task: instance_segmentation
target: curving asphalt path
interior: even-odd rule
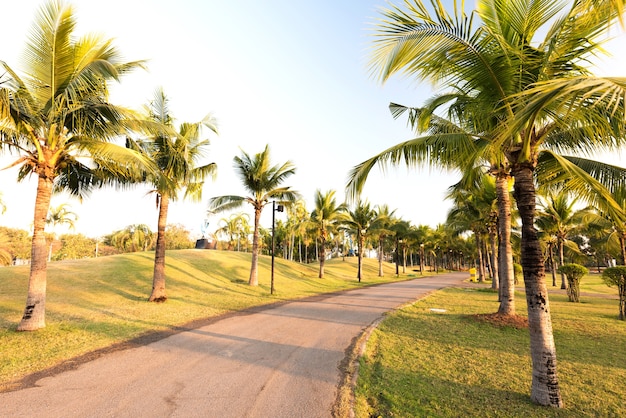
[[[206,326],[181,332],[147,345],[110,353],[69,371],[40,379],[33,387],[0,394],[0,416],[7,417],[267,417],[331,417],[342,375],[340,366],[356,337],[388,311],[415,300],[437,289],[458,284],[467,276],[459,273],[363,288],[334,295],[291,302],[222,319]]]

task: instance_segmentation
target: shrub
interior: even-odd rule
[[[619,299],[619,320],[626,320],[626,266],[617,266],[615,267],[610,267],[605,269],[602,274],[602,277],[604,281],[609,287],[615,285],[618,287]]]
[[[588,273],[588,269],[582,265],[576,264],[565,264],[558,268],[559,273],[565,274],[568,284],[567,291],[568,297],[571,302],[579,302],[580,288],[580,279]]]

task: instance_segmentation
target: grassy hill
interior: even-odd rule
[[[306,265],[275,258],[275,295],[270,295],[270,257],[262,256],[259,263],[259,287],[251,287],[247,284],[251,255],[246,253],[204,250],[178,250],[167,252],[166,265],[168,302],[160,304],[146,302],[152,287],[153,252],[132,253],[91,259],[71,260],[49,263],[48,279],[46,328],[32,333],[16,333],[15,329],[22,315],[26,298],[29,266],[21,266],[0,268],[0,367],[0,390],[8,388],[11,382],[37,371],[60,364],[66,360],[151,333],[171,330],[188,323],[247,308],[367,285],[395,280],[395,265],[385,263],[385,278],[378,277],[378,265],[375,259],[364,259],[363,282],[358,284],[356,277],[357,267],[355,257],[327,261],[323,280],[318,278],[319,264]],[[401,280],[408,275],[400,275]]]

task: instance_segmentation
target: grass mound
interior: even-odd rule
[[[377,260],[365,259],[362,284],[357,282],[356,257],[326,261],[325,278],[318,279],[318,264],[301,264],[277,258],[275,262],[275,294],[270,296],[270,279],[271,257],[261,256],[259,262],[259,287],[248,286],[251,255],[247,253],[193,249],[166,252],[166,277],[167,301],[160,303],[147,303],[151,291],[154,256],[154,252],[143,252],[80,260],[70,260],[49,263],[48,278],[46,328],[32,333],[14,332],[23,312],[26,296],[29,270],[28,266],[0,267],[0,344],[2,348],[0,366],[0,391],[15,387],[17,381],[27,375],[53,367],[64,367],[68,360],[80,357],[86,359],[108,347],[121,347],[128,342],[141,343],[169,332],[174,332],[207,319],[253,307],[378,283],[396,280],[393,265],[385,264],[385,277],[379,278]]]

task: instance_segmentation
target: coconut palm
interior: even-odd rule
[[[330,190],[323,194],[320,190],[315,191],[314,204],[315,207],[312,212],[310,217],[311,225],[315,226],[316,231],[319,242],[319,248],[318,252],[319,256],[319,278],[324,278],[324,267],[326,256],[326,245],[328,240],[332,234],[337,232],[338,225],[345,219],[347,208],[345,204],[338,204],[335,197],[335,190]]]
[[[359,282],[361,282],[362,276],[362,264],[365,241],[370,233],[370,228],[372,223],[376,217],[376,212],[373,210],[368,202],[363,202],[359,201],[356,205],[354,209],[346,212],[345,217],[342,222],[342,229],[345,229],[348,233],[353,234],[356,238],[358,255],[357,253],[358,263],[357,277]]]
[[[132,224],[121,230],[116,231],[107,237],[106,242],[120,250],[126,252],[146,251],[154,244],[154,234],[146,224]]]
[[[84,197],[93,187],[106,182],[95,175],[105,173],[117,175],[126,174],[140,164],[147,164],[133,152],[111,142],[128,128],[127,111],[108,102],[108,83],[141,66],[142,62],[123,62],[112,41],[92,33],[79,38],[74,35],[76,23],[73,8],[61,1],[50,0],[39,9],[23,55],[23,74],[19,75],[7,63],[0,61],[3,71],[0,77],[0,143],[3,150],[8,149],[20,156],[11,165],[20,167],[18,181],[35,174],[38,179],[34,211],[31,266],[26,307],[17,331],[35,330],[45,326],[47,251],[44,228],[54,186]],[[87,166],[88,158],[95,163]]]
[[[474,234],[478,259],[479,282],[483,282],[486,276],[485,269],[486,259],[484,240],[488,240],[494,245],[493,226],[497,224],[497,217],[495,183],[488,177],[483,176],[480,184],[470,189],[464,189],[458,184],[450,188],[447,198],[452,199],[454,203],[447,216],[446,224],[458,235],[470,231]],[[497,276],[494,274],[493,281],[497,281]],[[496,262],[491,265],[495,267]]]
[[[60,225],[66,225],[68,228],[73,230],[75,227],[75,223],[78,217],[75,213],[68,209],[69,205],[65,203],[59,205],[55,207],[50,207],[45,223],[51,226],[53,230]],[[52,256],[53,242],[56,238],[56,234],[52,234],[54,235],[49,247],[48,257],[48,261],[51,261]]]
[[[170,202],[178,200],[180,194],[184,192],[183,198],[198,202],[202,197],[202,190],[205,178],[215,176],[217,168],[216,163],[198,164],[206,155],[206,150],[209,145],[209,140],[200,137],[203,126],[217,134],[217,127],[211,115],[207,115],[201,122],[191,123],[181,123],[177,131],[174,126],[174,119],[169,107],[169,101],[161,87],[155,91],[153,99],[144,108],[145,128],[149,133],[149,137],[135,141],[130,138],[127,139],[127,146],[141,153],[156,164],[158,171],[140,173],[141,181],[151,184],[154,188],[150,192],[155,194],[158,213],[156,244],[152,291],[148,301],[155,302],[163,302],[167,300],[166,290],[165,263],[166,236],[165,232]]]
[[[541,147],[549,147],[556,150],[584,151],[617,145],[623,138],[624,93],[626,84],[624,79],[592,77],[585,64],[599,49],[603,35],[622,14],[624,0],[575,0],[568,10],[565,3],[553,0],[478,0],[476,12],[482,23],[475,31],[472,27],[472,17],[457,9],[451,16],[439,1],[432,0],[434,15],[418,0],[405,0],[406,10],[393,6],[383,12],[373,56],[373,67],[382,80],[400,71],[439,83],[446,82],[462,93],[463,101],[455,103],[455,109],[475,127],[471,132],[483,134],[477,140],[477,150],[481,138],[488,139],[490,154],[483,154],[492,165],[495,161],[515,178],[514,193],[522,223],[522,261],[528,305],[533,371],[531,398],[539,404],[562,406],[556,370],[556,359],[541,249],[534,225],[535,211],[535,191],[534,176]],[[585,192],[590,187],[574,178],[568,186]],[[569,163],[555,154],[563,172],[576,170]],[[541,32],[546,34],[543,41],[539,39]]]
[[[570,239],[580,228],[590,208],[580,209],[575,209],[579,199],[570,197],[568,193],[563,191],[559,194],[549,193],[545,196],[539,196],[539,210],[537,214],[536,224],[540,231],[550,235],[554,236],[554,243],[558,253],[559,266],[565,265],[564,252],[566,246],[575,252],[579,252],[578,245]],[[566,289],[567,286],[564,273],[561,273],[561,289]]]
[[[259,227],[262,209],[273,200],[288,206],[298,199],[299,194],[288,187],[280,186],[286,179],[295,173],[295,166],[289,161],[281,165],[271,165],[269,144],[263,151],[252,156],[244,152],[239,156],[234,157],[235,168],[245,188],[251,196],[226,195],[211,198],[209,204],[209,212],[214,213],[239,208],[245,203],[252,205],[254,212],[254,221],[252,255],[249,285],[258,286]]]
[[[301,243],[303,238],[306,233],[306,228],[310,215],[306,207],[304,200],[299,200],[294,204],[287,208],[288,221],[286,225],[289,231],[289,253],[287,258],[293,262],[296,238],[298,239],[299,249],[298,248],[299,260],[302,263],[302,254]]]
[[[385,205],[378,205],[375,210],[375,217],[370,226],[370,230],[378,239],[378,261],[379,269],[378,276],[383,278],[384,274],[383,270],[384,250],[385,239],[393,233],[389,228],[393,223],[395,210],[391,211],[388,205],[384,204]]]
[[[244,237],[246,237],[250,230],[249,223],[249,214],[241,212],[242,213],[232,214],[227,218],[223,218],[219,221],[222,226],[214,232],[218,235],[222,235],[228,237],[228,250],[234,250],[236,246],[238,252],[240,249],[240,240]]]

